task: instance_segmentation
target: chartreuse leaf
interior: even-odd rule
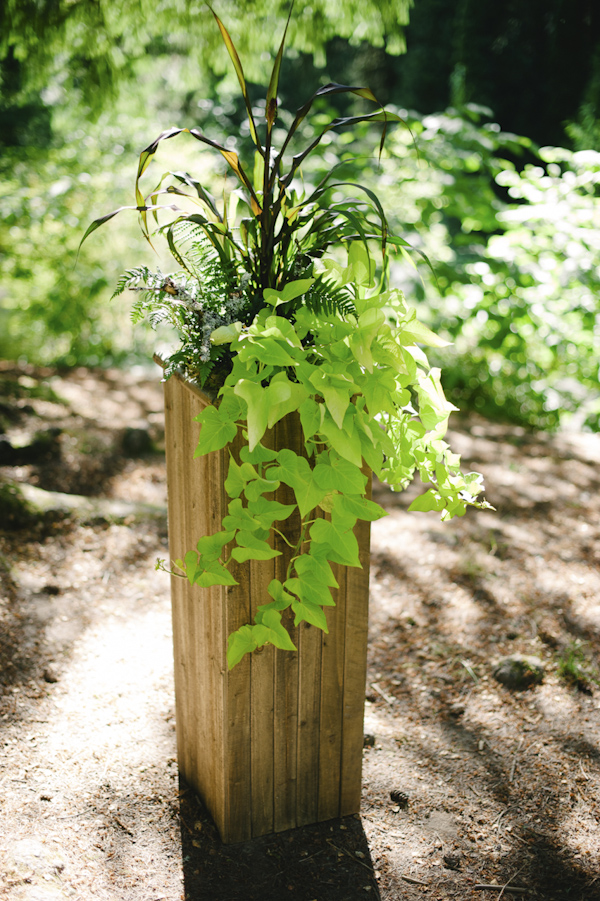
[[[285,581],[283,586],[302,600],[315,604],[323,606],[334,606],[335,604],[328,586],[323,583],[314,583],[310,577],[303,576],[300,578],[291,577]]]
[[[197,543],[197,551],[201,556],[203,562],[218,560],[222,552],[224,546],[234,539],[234,531],[225,530],[208,536],[203,536]]]
[[[348,428],[340,429],[331,417],[328,411],[325,411],[320,428],[320,433],[325,437],[336,452],[342,457],[359,468],[362,463],[362,454],[360,438],[356,431],[351,430],[351,426]],[[348,410],[348,415],[352,414],[352,410]],[[346,425],[346,417],[343,424]]]
[[[193,420],[201,424],[199,441],[194,452],[194,458],[201,456],[224,447],[237,436],[237,426],[220,407],[209,405]]]
[[[296,646],[293,643],[287,631],[281,622],[281,613],[271,605],[265,605],[262,609],[258,611],[255,618],[258,625],[254,627],[259,635],[262,637],[264,633],[257,631],[260,625],[270,634],[259,643],[263,644],[268,641],[277,647],[284,650],[296,650]]]
[[[379,367],[375,367],[368,377],[361,383],[361,389],[371,415],[381,412],[387,412],[393,415],[396,413],[396,406],[394,402],[394,395],[397,390],[397,385],[394,373],[388,369],[383,369]],[[406,391],[399,399],[406,403],[410,402],[410,393]]]
[[[198,554],[194,551],[187,551],[183,562],[178,561],[179,564],[185,571],[190,584],[194,584],[194,578],[195,574],[198,569]]]
[[[263,529],[269,529],[274,521],[279,521],[287,519],[296,508],[296,505],[285,505],[276,501],[268,500],[261,496],[252,503],[252,513],[255,520],[258,521]]]
[[[452,500],[446,498],[446,508],[441,513],[441,520],[445,521],[449,520],[455,516],[461,517],[465,514],[467,505],[465,501],[459,498],[456,498]]]
[[[269,462],[276,459],[278,451],[265,447],[259,442],[252,451],[245,444],[240,451],[240,457],[243,462],[247,462],[253,464],[257,464]]]
[[[227,568],[217,562],[211,564],[201,575],[195,574],[194,583],[202,587],[210,587],[216,585],[234,585],[238,584]]]
[[[270,582],[267,591],[274,601],[267,605],[260,605],[257,610],[262,611],[265,607],[269,606],[277,610],[287,609],[294,600],[294,597],[285,590],[282,584],[279,580],[275,579]]]
[[[321,423],[321,405],[317,404],[314,400],[308,398],[298,408],[305,441],[313,437],[319,430]]]
[[[290,412],[297,410],[308,397],[308,391],[304,386],[289,380],[285,372],[279,372],[272,378],[271,383],[266,390],[268,409],[268,428],[272,428],[272,426]]]
[[[299,577],[317,586],[326,586],[335,588],[339,587],[332,570],[326,559],[317,557],[311,553],[299,555],[294,562],[294,567]]]
[[[433,347],[443,347],[447,346],[451,343],[438,336],[425,325],[416,318],[416,313],[413,309],[413,318],[401,325],[398,330],[397,337],[399,342],[404,345],[416,343],[421,343]]]
[[[328,634],[328,629],[326,617],[321,606],[312,603],[308,601],[293,601],[292,605],[292,609],[295,615],[294,624],[296,627],[300,622],[305,621],[321,629]]]
[[[440,511],[445,508],[445,501],[437,491],[433,489],[429,489],[426,493],[416,498],[410,505],[408,509],[411,512],[416,511],[421,512]]]
[[[261,478],[256,478],[247,485],[244,492],[247,499],[252,506],[252,510],[254,511],[256,501],[264,494],[276,491],[279,487],[280,481]]]
[[[381,328],[385,321],[385,315],[382,310],[374,308],[368,308],[359,315],[357,329],[350,337],[350,346],[358,362],[371,374],[374,368],[374,361],[371,347]]]
[[[231,453],[227,477],[224,484],[225,490],[230,498],[238,498],[242,492],[246,485],[248,480],[244,477],[242,469],[236,462]]]
[[[358,388],[346,374],[328,372],[321,368],[316,370],[310,377],[310,381],[317,392],[323,396],[327,409],[338,428],[343,429],[344,418],[350,402],[350,397]]]
[[[237,396],[230,390],[226,390],[222,394],[218,409],[221,416],[224,421],[227,419],[234,421],[243,420],[245,417],[246,408],[243,400]]]
[[[307,460],[287,448],[280,451],[277,456],[279,465],[269,470],[269,475],[275,477],[289,486],[293,489],[300,512],[303,519],[310,511],[316,507],[327,492],[316,483],[313,472]]]
[[[221,564],[219,560],[223,547],[234,538],[234,532],[220,532],[213,535],[205,536],[198,541],[196,551],[187,551],[184,561],[177,561],[178,565],[185,571],[190,584],[197,584],[203,587],[208,587],[214,585],[236,585],[236,581],[228,570]]]
[[[274,307],[295,299],[305,294],[316,280],[313,278],[307,278],[288,282],[281,291],[268,288],[264,290],[263,295],[265,301]]]
[[[244,625],[228,636],[227,662],[230,670],[238,663],[240,662],[247,653],[252,653],[258,646],[257,642],[254,636],[253,626],[249,625]]]
[[[331,561],[345,565],[361,567],[358,552],[358,544],[352,530],[323,519],[319,519],[310,527],[310,539],[321,547],[324,555]]]
[[[243,506],[241,499],[237,498],[228,503],[228,514],[223,519],[222,523],[225,529],[234,532],[237,530],[255,531],[260,528],[260,524],[253,516],[251,512],[248,508]]]
[[[220,326],[211,333],[210,340],[212,344],[217,345],[232,343],[234,341],[239,337],[242,329],[242,322],[237,321],[228,325]]]
[[[365,489],[367,478],[358,466],[341,457],[337,453],[328,452],[319,455],[318,461],[314,469],[314,479],[320,487],[328,491],[335,490],[351,494],[362,494]]]
[[[302,345],[295,327],[289,319],[275,315],[270,315],[265,317],[263,333],[268,336],[273,336],[285,341],[290,346],[301,350],[302,352],[299,356],[299,360],[303,360],[305,356]]]
[[[446,400],[440,381],[440,369],[432,369],[428,374],[419,377],[416,389],[419,401],[419,417],[426,429],[433,431],[436,437],[443,437],[446,430],[449,414],[458,409]]]
[[[266,365],[286,367],[296,366],[295,360],[290,354],[283,342],[272,336],[268,335],[263,335],[259,338],[250,335],[246,337],[238,354],[240,360],[243,362],[253,359],[257,360]]]
[[[267,542],[249,531],[240,530],[236,536],[238,547],[233,548],[232,552],[232,556],[236,561],[241,563],[251,559],[254,560],[267,560],[275,557],[281,555],[281,552],[270,547]]]
[[[254,449],[266,431],[268,420],[268,407],[264,389],[260,384],[248,379],[241,379],[234,387],[234,393],[245,400],[247,405],[248,443],[250,451]]]
[[[358,285],[365,286],[370,286],[374,279],[376,267],[375,261],[371,259],[367,249],[363,243],[359,241],[353,241],[350,245],[348,253],[349,266],[352,268],[352,281]]]
[[[370,500],[359,495],[337,494],[334,500],[334,509],[339,510],[346,514],[365,521],[375,521],[388,515],[388,513],[378,504]]]
[[[382,447],[383,442],[380,439],[375,442],[369,439],[365,433],[361,430],[360,435],[362,454],[366,463],[373,472],[379,477],[381,477],[382,469],[384,462],[384,451]],[[393,444],[385,432],[381,429],[381,433],[387,441],[388,446],[392,448],[392,457],[394,454]]]

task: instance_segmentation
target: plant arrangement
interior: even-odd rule
[[[225,488],[230,501],[219,532],[204,536],[174,564],[180,574],[199,586],[236,585],[230,564],[267,560],[281,553],[273,548],[272,535],[279,534],[291,548],[285,579],[273,579],[254,619],[229,636],[227,656],[229,667],[267,643],[293,651],[293,641],[282,621],[282,612],[291,607],[295,626],[304,621],[327,632],[324,607],[335,605],[331,590],[338,587],[330,563],[360,567],[354,528],[357,520],[374,521],[386,513],[368,497],[368,469],[396,490],[403,490],[418,472],[427,490],[408,509],[439,512],[444,520],[464,513],[468,505],[483,507],[481,475],[460,472],[460,459],[443,440],[452,406],[443,395],[439,370],[430,368],[422,346],[439,347],[446,344],[417,319],[416,313],[388,280],[390,249],[405,252],[406,241],[389,234],[382,204],[370,189],[335,181],[335,168],[315,186],[302,182],[302,165],[330,130],[363,121],[383,123],[382,147],[389,124],[402,120],[381,108],[369,88],[329,84],[318,89],[283,130],[277,123],[277,91],[285,41],[285,32],[269,80],[262,125],[252,106],[240,59],[222,21],[213,13],[237,73],[254,148],[253,172],[235,152],[195,129],[174,128],[164,132],[141,153],[135,187],[136,205],[144,235],[151,241],[148,217],[152,216],[180,269],[167,275],[144,268],[128,270],[119,282],[116,295],[128,288],[139,292],[133,316],[171,322],[181,338],[180,348],[167,360],[165,378],[178,369],[200,384],[213,401],[196,417],[201,427],[195,457],[230,446],[230,459]],[[149,193],[143,193],[139,182],[162,142],[185,132],[222,155],[238,184],[220,206],[200,182],[184,172],[168,172]],[[353,93],[378,105],[373,113],[331,120],[301,150],[293,146],[315,101],[339,93]],[[304,453],[269,446],[268,430],[289,414],[300,419]],[[282,483],[292,490],[295,503],[282,504],[273,496]],[[281,532],[280,524],[294,516],[297,526],[293,542]],[[196,204],[191,210],[160,202],[164,194]],[[83,238],[114,216],[119,210],[93,222]],[[240,432],[244,440],[238,456],[231,449]],[[168,223],[160,224],[159,212],[171,211]]]

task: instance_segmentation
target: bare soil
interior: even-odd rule
[[[406,513],[412,494],[396,495],[377,485],[374,493],[390,514],[373,526],[370,637],[361,815],[224,847],[198,797],[177,778],[168,576],[155,570],[156,557],[167,557],[166,489],[162,439],[162,394],[159,378],[148,371],[41,371],[6,363],[0,368],[0,478],[43,489],[27,496],[39,509],[18,514],[1,499],[0,523],[0,898],[4,901],[238,899],[336,901],[373,898],[448,901],[510,897],[578,901],[600,900],[600,689],[597,685],[600,624],[600,438],[568,433],[552,437],[472,419],[457,422],[450,439],[467,467],[483,471],[494,512],[469,511],[464,518],[442,525],[433,514]],[[498,659],[515,654],[534,656],[544,665],[544,681],[525,690],[508,690],[492,675]]]

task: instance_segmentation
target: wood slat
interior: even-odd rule
[[[232,842],[246,840],[252,836],[251,738],[251,658],[247,654],[233,670],[228,671],[225,657],[223,663],[226,685],[226,716],[224,742],[225,748],[227,809],[225,822],[219,827],[223,840]],[[232,563],[229,569],[239,585],[220,589],[223,595],[224,627],[222,643],[225,648],[228,635],[251,621],[251,571],[249,565]],[[229,499],[224,489],[229,463],[229,449],[225,448],[214,458],[218,464],[211,476],[211,494],[218,498],[218,521],[213,524],[213,531],[220,530],[223,516],[227,513]],[[235,456],[239,455],[239,437],[234,443],[232,450]]]
[[[223,637],[222,607],[219,589],[201,589],[190,586],[186,579],[172,578],[176,705],[179,766],[183,776],[198,789],[218,822],[224,817],[223,721],[224,707],[221,652]],[[199,538],[210,532],[216,514],[206,502],[206,484],[209,477],[209,458],[192,459],[199,427],[192,421],[206,403],[180,381],[171,378],[165,385],[166,427],[170,438],[167,442],[167,473],[169,492],[169,542],[171,558],[182,557],[187,550],[194,548]]]
[[[322,683],[321,678],[321,670],[323,631],[306,623],[302,623],[298,629],[299,657],[298,742],[297,746],[298,770],[296,806],[297,810],[296,823],[302,825],[317,822],[319,805],[319,762],[320,742],[319,738],[321,725],[320,718]]]
[[[274,831],[280,831],[297,826],[296,807],[298,725],[298,695],[299,665],[298,652],[275,650],[274,685]],[[273,428],[273,439],[277,448],[287,447],[299,453],[302,447],[300,422],[298,416],[287,416]],[[287,577],[287,571],[293,552],[282,539],[277,538],[275,545],[282,555],[275,559],[275,577],[283,583]],[[288,519],[281,523],[281,531],[293,545],[299,540],[300,518],[296,510]],[[293,643],[298,647],[298,630],[293,626],[294,616],[289,608],[282,613],[282,622],[291,635]],[[277,499],[284,504],[296,503],[292,489],[282,483],[277,493]]]
[[[370,544],[370,523],[358,521],[355,532],[359,545],[359,558],[363,568],[346,570],[346,601],[343,702],[342,711],[342,745],[341,750],[340,817],[359,812],[361,795],[362,755],[364,736],[363,726],[365,689],[366,685]]]
[[[321,684],[322,688],[320,718],[319,765],[319,794],[318,817],[319,821],[339,816],[342,734],[343,720],[342,715],[344,684],[345,625],[346,611],[346,567],[335,565],[331,566],[340,588],[332,590],[337,606],[325,608],[329,630],[329,634],[324,634],[322,648]]]
[[[275,763],[274,746],[275,686],[275,649],[267,644],[251,656],[251,775],[252,807],[252,835],[262,835],[274,832],[274,769]],[[251,583],[250,612],[252,621],[257,611],[258,606],[269,602],[268,586],[275,577],[276,564],[275,559],[266,561],[250,561]],[[274,447],[274,436],[271,430],[263,439],[265,446]],[[270,540],[271,547],[276,547],[273,535]],[[266,494],[267,499],[273,499],[274,494]]]

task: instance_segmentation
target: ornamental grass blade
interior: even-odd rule
[[[82,238],[79,244],[78,253],[86,238],[102,225],[124,210],[138,210],[138,207],[134,206],[122,206],[116,210],[93,221],[87,229]]]
[[[145,208],[140,210],[140,219],[142,223],[142,231],[145,237],[150,243],[149,232],[147,223],[146,208],[147,199],[142,193],[139,186],[140,179],[146,170],[152,158],[156,152],[161,141],[169,139],[186,130],[181,128],[172,128],[162,132],[152,143],[142,150],[140,155],[137,174],[135,184],[135,195],[138,208]]]
[[[251,135],[254,142],[257,147],[262,150],[261,144],[259,142],[252,110],[251,102],[248,94],[246,81],[243,71],[242,65],[232,40],[227,30],[220,19],[209,4],[209,7],[217,23],[236,72],[246,107]]]
[[[97,219],[92,222],[84,234],[79,244],[78,253],[82,245],[89,235],[90,235],[102,225],[114,217],[119,213],[126,210],[130,210],[137,211],[141,215],[148,211],[153,212],[154,210],[167,209],[177,212],[183,212],[180,208],[174,205],[159,205],[155,207],[150,205],[139,206],[129,205],[120,207],[116,210]]]
[[[351,93],[376,103],[381,109],[381,105],[371,90],[365,87],[344,85],[337,83],[328,83],[317,90],[298,110],[273,167],[273,172],[277,169],[293,136],[302,122],[310,111],[316,99],[334,94],[345,93]],[[323,136],[330,128],[335,127],[335,123],[331,123],[301,156],[300,162],[317,146]],[[384,121],[398,121],[405,123],[403,119],[395,114],[386,112],[382,109]],[[347,117],[356,121],[363,121],[365,117]],[[367,114],[366,119],[371,118],[378,114]],[[290,182],[286,178],[286,186]],[[339,125],[341,120],[336,120]],[[295,166],[295,171],[300,163]]]
[[[265,114],[267,122],[267,134],[270,136],[272,128],[276,118],[277,112],[277,96],[280,73],[285,43],[289,24],[293,9],[294,3],[292,2],[280,46],[275,60],[267,92],[266,101]]]
[[[171,176],[183,183],[195,189],[199,198],[209,209],[216,218],[221,222],[221,216],[217,207],[215,198],[201,185],[199,181],[194,178],[186,172],[171,172]]]
[[[262,211],[257,196],[251,183],[236,153],[233,152],[202,134],[199,130],[195,129],[184,129],[197,140],[219,151],[238,177],[248,191],[251,209],[256,216],[261,215]]]
[[[146,169],[152,157],[156,152],[161,141],[169,139],[187,130],[187,129],[174,127],[164,131],[149,145],[141,151],[140,156],[136,181],[136,187],[139,179]]]

